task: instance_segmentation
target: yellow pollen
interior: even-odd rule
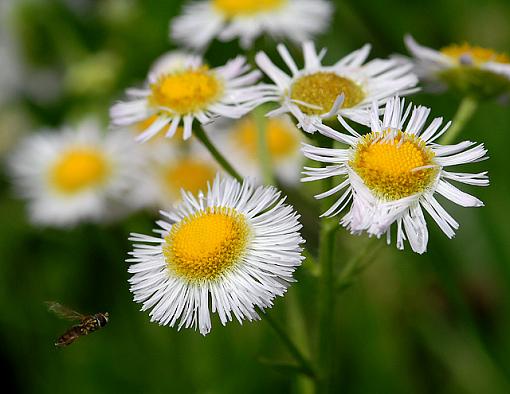
[[[177,275],[191,282],[199,282],[217,279],[235,266],[241,259],[246,250],[250,233],[249,226],[245,217],[231,208],[219,207],[213,207],[196,213],[185,218],[173,225],[171,230],[165,238],[165,243],[163,247],[163,252],[169,269]]]
[[[266,124],[266,142],[269,153],[273,160],[283,159],[291,155],[297,151],[299,147],[299,140],[298,135],[299,131],[290,127],[285,121],[271,117]],[[249,118],[240,121],[238,128],[234,132],[234,137],[238,146],[248,154],[251,158],[255,159],[259,157],[258,152],[258,132],[254,120]]]
[[[317,115],[324,114],[330,111],[339,95],[343,93],[345,97],[342,108],[350,108],[356,105],[362,101],[364,97],[364,93],[360,86],[348,78],[342,77],[332,72],[318,72],[316,73],[302,76],[293,83],[291,89],[291,99],[310,104],[315,107],[307,106],[303,104],[298,104],[299,108],[305,113],[311,115]]]
[[[175,194],[179,194],[181,188],[196,195],[201,190],[206,190],[208,182],[213,182],[217,170],[211,165],[203,161],[190,158],[184,158],[163,169],[162,174],[163,183],[166,187],[169,193]]]
[[[283,6],[288,0],[213,0],[213,6],[220,12],[229,17],[231,17],[254,14],[267,11],[273,11]]]
[[[370,133],[364,136],[356,147],[354,156],[349,164],[361,178],[367,187],[378,196],[386,200],[396,200],[424,191],[434,180],[438,170],[433,161],[435,155],[418,137],[398,131],[387,130],[383,133]]]
[[[93,148],[76,148],[65,153],[53,166],[50,172],[51,180],[56,189],[63,193],[72,194],[97,185],[101,184],[107,176],[109,170],[107,161],[101,152]]]
[[[221,94],[223,90],[223,84],[205,65],[199,68],[181,71],[163,76],[160,80],[151,86],[152,90],[152,95],[151,99],[153,104],[158,107],[165,107],[181,115],[196,112],[194,111],[203,110]]]
[[[503,53],[498,53],[491,49],[476,46],[472,46],[466,43],[459,45],[452,45],[441,49],[442,53],[456,60],[461,64],[463,64],[463,59],[467,57],[467,60],[473,63],[473,65],[480,65],[487,62],[510,63],[510,57]]]

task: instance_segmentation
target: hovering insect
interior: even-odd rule
[[[72,321],[79,321],[79,324],[73,326],[57,339],[55,346],[60,347],[64,347],[69,345],[79,338],[97,330],[103,327],[108,323],[109,317],[108,312],[102,313],[98,313],[91,315],[83,315],[62,305],[57,302],[46,302],[48,310],[60,317]]]

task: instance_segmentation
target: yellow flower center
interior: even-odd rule
[[[186,114],[205,109],[210,103],[216,100],[223,90],[223,84],[205,65],[199,68],[181,71],[163,76],[160,80],[151,86],[152,90],[152,95],[151,99],[153,104],[158,107],[165,107],[181,115]]]
[[[433,181],[438,171],[433,159],[435,155],[418,137],[398,131],[388,130],[382,133],[370,133],[364,136],[356,147],[354,156],[349,164],[361,178],[367,187],[378,196],[386,200],[397,200],[424,191]]]
[[[109,169],[108,163],[102,153],[93,148],[77,148],[67,152],[60,158],[56,162],[50,172],[51,180],[56,189],[63,193],[72,194],[97,185],[101,184],[107,176]]]
[[[170,193],[179,193],[181,189],[197,194],[201,190],[206,190],[208,182],[213,182],[217,170],[211,165],[202,161],[190,158],[184,158],[162,170],[162,179],[164,184]]]
[[[273,160],[278,160],[283,159],[295,153],[299,146],[298,130],[289,126],[285,121],[275,118],[270,118],[266,124],[266,142],[269,153]],[[258,152],[258,133],[254,119],[248,118],[241,121],[237,129],[234,133],[234,137],[238,146],[248,154],[251,158],[256,159],[259,157]]]
[[[491,49],[476,46],[472,46],[466,43],[459,45],[452,45],[441,49],[442,53],[452,58],[461,64],[470,65],[480,65],[487,62],[510,63],[510,57],[503,53],[498,53]]]
[[[217,279],[231,269],[239,262],[246,250],[249,239],[250,231],[248,223],[245,216],[230,208],[220,207],[213,207],[196,213],[185,218],[173,225],[171,230],[165,238],[165,243],[163,247],[163,252],[169,269],[177,275],[191,282],[199,282]]]
[[[332,72],[317,72],[317,73],[306,75],[299,78],[292,84],[291,91],[291,99],[296,100],[300,109],[306,114],[313,115],[318,115],[326,113],[330,111],[339,95],[343,93],[345,97],[342,107],[349,108],[354,106],[362,101],[364,97],[364,93],[360,86],[348,78],[342,77]],[[299,104],[299,102],[311,105]]]
[[[267,11],[273,11],[283,6],[288,0],[213,0],[213,6],[220,12],[229,17],[231,17],[254,14]]]

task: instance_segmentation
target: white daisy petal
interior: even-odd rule
[[[171,37],[180,44],[196,50],[203,50],[215,37],[224,42],[239,38],[241,46],[245,48],[251,47],[256,38],[264,34],[271,36],[276,39],[289,39],[297,43],[310,39],[314,35],[318,34],[326,30],[332,15],[332,6],[330,2],[323,0],[274,0],[270,1],[242,0],[235,1],[227,0],[204,0],[191,2],[184,7],[183,14],[175,18],[171,23]],[[200,29],[195,28],[200,25]]]
[[[363,232],[379,237],[386,233],[387,241],[391,241],[390,230],[393,223],[397,225],[396,237],[397,247],[402,250],[407,240],[414,252],[423,253],[427,250],[428,232],[423,209],[428,213],[449,238],[454,237],[458,224],[434,198],[436,193],[464,207],[479,207],[484,205],[481,201],[450,184],[448,180],[476,186],[487,186],[489,182],[485,171],[476,174],[449,172],[445,167],[476,162],[486,159],[486,149],[482,146],[467,142],[446,146],[442,146],[432,142],[441,132],[442,118],[436,118],[426,126],[430,109],[416,106],[411,112],[397,96],[388,100],[382,121],[379,117],[376,103],[371,110],[371,134],[360,135],[343,123],[350,135],[322,127],[321,133],[349,146],[345,149],[322,148],[304,144],[302,150],[306,158],[330,165],[322,168],[305,167],[303,181],[313,181],[339,176],[343,178],[338,185],[315,196],[317,198],[325,198],[337,193],[341,196],[322,216],[334,216],[350,206],[351,207],[339,222],[355,235]]]
[[[324,51],[317,53],[314,43],[306,40],[302,45],[304,67],[299,69],[283,44],[278,44],[278,51],[292,73],[291,77],[280,69],[263,53],[258,53],[256,57],[257,66],[275,83],[271,100],[277,101],[281,106],[277,113],[287,112],[295,117],[300,128],[309,133],[319,130],[323,120],[341,116],[362,124],[369,125],[371,115],[367,110],[373,101],[383,102],[396,94],[408,94],[415,91],[415,87],[418,81],[416,76],[411,71],[412,66],[408,64],[403,65],[397,61],[376,59],[363,65],[370,51],[370,45],[366,45],[337,62],[334,66],[325,66],[321,64]]]
[[[141,303],[143,311],[150,310],[151,321],[178,328],[194,328],[204,335],[210,332],[212,325],[210,313],[217,313],[223,325],[235,318],[241,323],[258,319],[257,308],[262,310],[271,306],[276,296],[282,296],[293,279],[293,273],[303,260],[300,244],[304,242],[299,233],[301,226],[298,221],[298,216],[291,206],[284,205],[279,193],[272,187],[255,187],[246,181],[241,184],[235,180],[217,177],[206,194],[199,194],[198,199],[183,200],[175,209],[174,213],[164,211],[165,220],[160,221],[163,229],[158,243],[155,237],[131,236],[138,242],[151,242],[150,250],[136,243],[131,254],[129,271],[132,275],[129,281],[135,302]]]
[[[202,63],[200,56],[178,52],[169,52],[155,62],[148,74],[147,81],[148,88],[143,90],[127,89],[128,100],[113,105],[110,111],[112,125],[123,126],[143,123],[144,128],[138,137],[138,141],[145,142],[154,137],[170,123],[170,128],[166,133],[167,138],[173,136],[181,120],[184,127],[183,139],[191,137],[193,120],[197,119],[200,123],[205,124],[218,117],[239,118],[257,106],[271,99],[275,90],[267,85],[254,85],[261,75],[259,70],[250,70],[244,57],[239,56],[231,60],[221,67],[210,69]]]
[[[126,139],[122,132],[111,132],[105,135],[98,122],[90,119],[83,122],[74,128],[65,128],[58,132],[43,131],[27,137],[9,159],[9,165],[15,185],[20,195],[27,200],[30,219],[36,224],[59,227],[68,227],[84,221],[95,222],[106,221],[114,219],[140,205],[133,192],[142,172],[141,152],[134,142]]]
[[[452,45],[445,47],[438,51],[418,44],[409,34],[405,38],[405,43],[413,58],[409,60],[403,58],[395,59],[405,64],[411,61],[417,75],[426,82],[430,90],[439,92],[447,86],[464,96],[471,96],[477,98],[489,98],[506,95],[510,90],[510,56],[498,53],[491,49],[474,46],[465,43],[461,45]]]

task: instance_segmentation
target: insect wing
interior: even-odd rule
[[[85,316],[57,302],[46,302],[46,304],[48,308],[48,310],[54,313],[61,318],[68,320],[74,321],[79,320],[79,321],[83,320]]]

